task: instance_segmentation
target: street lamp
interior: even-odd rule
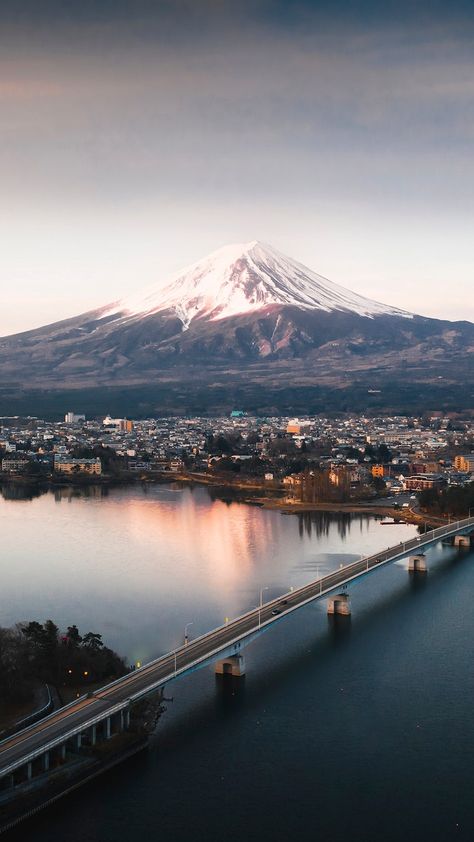
[[[188,638],[188,630],[189,626],[193,624],[192,620],[191,622],[189,622],[185,625],[184,634],[184,645],[187,646],[189,641]]]
[[[260,588],[260,598],[259,603],[261,609],[262,606],[263,592],[270,589],[269,588],[267,585],[266,587],[264,587]]]
[[[259,611],[259,615],[258,613],[259,620],[258,625],[260,629],[261,626],[261,613],[263,596],[263,592],[270,589],[267,585],[266,587],[264,587],[260,588]]]

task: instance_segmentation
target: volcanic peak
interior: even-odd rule
[[[140,293],[123,299],[104,309],[101,315],[136,320],[164,311],[173,311],[181,321],[185,330],[196,317],[212,321],[253,312],[275,306],[291,306],[306,310],[337,311],[348,312],[371,318],[378,315],[387,315],[411,318],[409,313],[365,298],[330,281],[299,263],[285,256],[269,245],[254,240],[248,243],[227,245],[188,267],[163,284],[154,285]]]

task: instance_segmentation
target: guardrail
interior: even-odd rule
[[[76,735],[82,733],[89,728],[97,724],[128,706],[129,701],[128,699],[117,704],[74,727],[57,737],[47,742],[31,752],[25,755],[20,759],[11,763],[5,767],[0,768],[0,776],[3,777],[13,772],[17,769],[26,764],[33,761],[47,752],[63,744]]]
[[[44,723],[49,723],[52,718],[77,705],[89,697],[87,693],[67,704],[63,706],[49,715],[42,718]],[[25,734],[34,726],[30,724],[15,732],[7,738],[3,738],[0,742],[0,752],[4,743],[11,739],[12,736],[19,737]]]
[[[17,726],[23,726],[25,728],[32,724],[36,723],[40,719],[42,718],[54,708],[54,706],[49,685],[46,685],[47,692],[48,696],[48,700],[46,704],[41,708],[33,712],[33,713],[19,721],[18,720]],[[23,730],[21,728],[15,728],[15,732]]]

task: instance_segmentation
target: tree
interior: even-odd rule
[[[102,636],[96,633],[89,632],[84,635],[82,642],[82,647],[86,649],[90,649],[97,652],[103,647]]]
[[[52,620],[47,620],[43,625],[35,620],[12,629],[0,629],[0,709],[6,704],[23,702],[30,698],[38,684],[46,682],[57,686],[66,683],[76,687],[88,682],[124,675],[127,670],[124,660],[110,649],[104,646],[100,634],[89,632],[83,640],[76,625],[69,626],[64,637],[58,637],[58,628]],[[76,641],[76,645],[71,645],[70,640]]]
[[[386,443],[381,443],[378,449],[378,459],[381,464],[386,464],[392,460],[392,454]]]
[[[45,637],[43,625],[36,621],[30,621],[27,626],[22,627],[22,631],[26,638],[32,643],[34,647],[41,649],[44,647]]]
[[[75,624],[68,627],[66,635],[67,639],[67,643],[73,648],[77,648],[81,643],[83,639],[79,632],[78,628]]]
[[[44,643],[43,648],[46,653],[52,656],[57,649],[58,645],[58,638],[59,630],[55,623],[49,618],[45,623],[43,628],[44,630]]]
[[[26,466],[25,471],[26,476],[38,476],[42,473],[42,469],[40,464],[36,461],[30,460]]]

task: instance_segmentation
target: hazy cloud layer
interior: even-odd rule
[[[124,3],[104,2],[22,4],[21,14],[11,6],[0,11],[0,212],[4,239],[0,259],[0,279],[8,286],[12,312],[2,314],[0,333],[42,322],[45,314],[34,311],[41,297],[51,301],[51,319],[118,297],[135,285],[146,284],[228,240],[265,239],[338,282],[403,307],[433,314],[474,318],[471,235],[474,187],[472,152],[474,121],[473,9],[468,4],[388,4],[354,3],[173,1]]]

